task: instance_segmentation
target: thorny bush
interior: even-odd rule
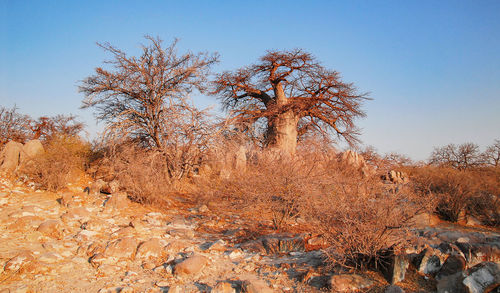
[[[90,145],[82,140],[77,136],[54,135],[50,140],[46,141],[45,147],[45,152],[38,155],[26,162],[22,167],[20,172],[25,174],[36,184],[45,189],[52,191],[56,191],[66,187],[69,182],[74,182],[83,174],[90,155]]]

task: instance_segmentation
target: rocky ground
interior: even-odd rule
[[[68,191],[55,194],[14,185],[2,178],[0,185],[0,292],[311,292],[362,289],[366,292],[423,292],[462,292],[449,289],[454,283],[461,284],[469,283],[481,277],[490,281],[481,290],[464,292],[482,292],[493,289],[499,281],[498,268],[500,245],[500,235],[495,231],[472,228],[458,232],[454,227],[443,226],[423,229],[419,232],[427,244],[426,249],[404,257],[401,261],[395,260],[388,277],[372,271],[362,275],[348,274],[331,276],[323,267],[324,257],[320,250],[310,249],[320,240],[301,235],[274,235],[263,237],[249,237],[244,228],[246,224],[236,215],[217,216],[206,206],[173,205],[169,208],[156,208],[132,202],[123,193],[105,194],[84,192],[82,186],[69,187]],[[400,286],[390,286],[391,280]]]

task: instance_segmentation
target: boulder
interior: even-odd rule
[[[464,270],[466,266],[466,261],[461,255],[453,254],[449,256],[443,264],[436,277],[438,280],[444,277],[456,274],[456,273],[460,273]]]
[[[90,211],[83,207],[76,207],[71,209],[66,213],[61,216],[61,219],[66,222],[69,221],[85,220],[89,220],[91,216],[91,215]]]
[[[39,225],[37,229],[37,230],[45,236],[59,239],[62,235],[61,227],[60,226],[60,222],[57,220],[47,220]]]
[[[429,275],[435,275],[440,269],[444,259],[444,255],[438,250],[429,247],[420,254],[415,260],[414,264],[418,272],[422,274]]]
[[[357,290],[369,287],[373,285],[373,281],[366,278],[362,276],[355,274],[340,274],[338,275],[333,275],[330,279],[330,283],[331,289],[335,290],[339,292],[343,292]]]
[[[463,284],[462,282],[464,278],[463,273],[461,272],[457,272],[457,273],[445,276],[439,279],[437,283],[437,293],[468,293],[466,288]]]
[[[42,144],[39,139],[35,139],[29,141],[25,143],[22,149],[23,151],[21,154],[21,163],[24,163],[25,160],[28,160],[33,158],[37,156],[38,155],[43,154],[45,150]]]
[[[210,292],[213,293],[235,293],[236,291],[233,287],[231,283],[227,282],[218,282],[213,288]]]
[[[59,199],[59,203],[63,206],[68,207],[74,203],[73,194],[68,192],[64,192],[66,193],[63,193],[61,198]]]
[[[405,277],[406,271],[409,265],[409,260],[407,256],[401,255],[390,255],[390,261],[387,267],[383,267],[381,270],[384,276],[390,284],[395,284],[402,281]]]
[[[468,276],[464,279],[462,283],[466,286],[470,293],[478,293],[489,292],[497,286],[500,286],[500,264],[492,262],[484,262],[473,267],[468,270],[467,273]]]
[[[253,280],[246,280],[242,282],[242,292],[251,293],[271,293],[275,291],[269,287],[265,281],[256,279],[251,279]]]
[[[208,259],[206,257],[199,255],[195,255],[186,259],[175,266],[174,271],[175,275],[181,276],[184,275],[195,275],[199,273],[206,265],[208,263]]]
[[[4,147],[0,154],[0,171],[11,172],[17,168],[21,161],[21,154],[23,151],[23,144],[13,141],[9,141]]]
[[[31,252],[27,251],[22,251],[17,254],[17,255],[6,262],[4,266],[4,270],[5,272],[18,271],[23,267],[34,260],[33,254]]]
[[[120,259],[133,259],[135,255],[137,246],[137,241],[133,238],[128,237],[109,242],[106,247],[104,253],[105,257],[112,257]]]
[[[384,293],[405,293],[405,291],[403,289],[396,285],[391,285],[386,288],[385,287]]]
[[[128,198],[126,193],[118,192],[120,193],[115,193],[111,195],[111,196],[105,203],[105,208],[107,209],[111,209],[120,210],[125,209],[129,207],[130,201]]]
[[[136,259],[140,259],[147,260],[157,259],[159,263],[160,262],[161,262],[164,257],[165,259],[166,253],[164,246],[163,246],[158,238],[153,238],[151,239],[146,241],[140,244],[137,249],[136,255]]]

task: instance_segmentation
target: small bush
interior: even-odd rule
[[[432,209],[432,203],[426,198],[413,192],[410,188],[402,187],[396,191],[383,185],[375,174],[369,176],[362,170],[339,161],[333,150],[303,147],[294,158],[279,155],[272,152],[260,152],[250,157],[245,169],[235,169],[225,178],[214,180],[204,187],[214,190],[211,201],[224,201],[226,206],[235,206],[242,215],[252,220],[256,218],[271,220],[275,229],[293,231],[292,220],[299,216],[305,220],[305,228],[312,232],[324,234],[329,246],[326,251],[332,264],[339,264],[343,266],[358,267],[377,261],[389,250],[393,251],[407,248],[414,235],[410,230],[412,218],[417,214]]]
[[[93,166],[96,171],[93,175],[99,178],[104,178],[106,181],[117,180],[121,189],[137,202],[149,204],[157,204],[161,205],[166,203],[168,194],[174,191],[178,191],[181,185],[179,181],[173,180],[170,176],[167,162],[165,156],[160,152],[142,148],[131,142],[125,142],[119,143],[113,142],[109,142],[106,146],[96,151],[99,156],[93,159]]]
[[[415,235],[411,230],[413,217],[418,214],[432,209],[433,204],[420,194],[415,193],[407,187],[401,187],[396,190],[388,188],[381,184],[376,176],[362,176],[354,170],[344,169],[332,169],[332,188],[320,197],[310,198],[308,218],[317,230],[324,234],[330,246],[325,250],[332,264],[352,268],[361,268],[381,262],[388,251],[395,253],[402,251],[412,244]]]
[[[90,153],[90,147],[88,143],[84,142],[79,138],[75,136],[70,136],[56,135],[46,142],[45,148],[45,152],[33,158],[22,166],[21,172],[25,174],[32,180],[41,187],[51,191],[56,191],[63,188],[77,177],[83,173]]]
[[[500,195],[500,172],[494,168],[487,168],[472,170],[459,170],[448,167],[438,167],[427,166],[409,169],[409,171],[417,189],[430,195],[438,201],[436,211],[441,218],[453,222],[457,222],[463,213],[474,216],[480,219],[483,223],[494,226],[498,226],[500,222],[500,203],[499,199]]]

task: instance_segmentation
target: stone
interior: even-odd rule
[[[485,262],[475,266],[471,268],[467,271],[468,276],[464,279],[462,283],[466,286],[470,293],[479,293],[488,292],[496,286],[500,286],[500,264],[492,262]]]
[[[472,216],[468,215],[466,221],[465,225],[468,226],[481,226],[482,224],[482,222],[478,219]]]
[[[71,209],[61,217],[61,219],[66,222],[70,221],[83,220],[89,220],[91,216],[91,215],[90,211],[83,207],[76,207]]]
[[[406,271],[409,265],[409,259],[404,255],[392,255],[390,258],[390,262],[387,267],[383,267],[381,270],[384,276],[390,284],[395,284],[401,282],[405,277]]]
[[[209,210],[207,206],[203,204],[204,205],[202,205],[198,208],[198,212],[202,213],[206,213],[210,211]]]
[[[60,225],[60,222],[57,220],[47,220],[39,225],[37,229],[37,230],[45,236],[59,239],[62,237],[62,233]]]
[[[17,254],[17,255],[6,262],[3,268],[5,272],[18,271],[23,267],[25,266],[34,260],[34,258],[33,254],[29,251],[22,251]]]
[[[242,292],[251,293],[271,293],[275,291],[267,285],[267,283],[262,280],[254,279],[250,280],[246,280],[242,282]]]
[[[416,268],[419,273],[427,275],[433,275],[437,273],[440,269],[442,264],[442,258],[444,258],[440,251],[430,248],[426,248],[428,249],[424,250],[414,263]]]
[[[38,259],[40,262],[49,263],[55,263],[63,259],[64,258],[60,255],[52,252],[48,252],[39,256]]]
[[[89,194],[94,195],[99,195],[101,191],[101,190],[106,184],[107,183],[102,180],[103,179],[99,179],[95,181],[90,185],[89,192]]]
[[[365,162],[363,156],[352,150],[348,150],[344,152],[343,152],[341,156],[341,161],[356,168],[360,168],[364,166]]]
[[[462,272],[457,272],[457,273],[445,276],[439,279],[437,283],[437,293],[468,293],[466,288],[463,284],[462,282],[464,278]]]
[[[14,221],[15,222],[11,224],[7,227],[12,230],[21,232],[24,231],[29,230],[38,226],[41,221],[43,221],[43,219],[37,216],[34,216],[31,215],[27,216],[23,216]]]
[[[186,259],[175,266],[174,270],[174,274],[179,276],[186,275],[195,275],[199,273],[207,264],[209,260],[205,257],[200,255],[195,255]]]
[[[158,259],[158,261],[160,261],[164,258],[166,257],[166,252],[163,246],[158,238],[153,238],[151,239],[146,241],[140,244],[137,249],[136,255],[136,259],[141,259],[145,260]]]
[[[373,281],[366,278],[362,276],[355,274],[340,274],[338,275],[333,275],[330,279],[330,285],[332,289],[341,292],[357,290],[369,287],[373,285]]]
[[[23,150],[23,146],[20,142],[10,141],[5,144],[3,149],[0,153],[0,171],[11,172],[15,170],[20,163],[21,157],[21,153]]]
[[[103,193],[107,194],[111,194],[119,192],[119,182],[116,180],[110,181],[112,182],[107,183],[103,181],[100,182],[100,192]]]
[[[106,209],[111,209],[120,210],[125,209],[129,207],[130,200],[128,198],[126,193],[119,192],[111,195],[111,197],[106,201],[105,206]]]
[[[62,196],[59,201],[62,206],[68,207],[73,204],[74,204],[73,194],[68,192],[66,192],[62,194]]]
[[[81,226],[82,229],[96,231],[108,230],[109,229],[109,225],[108,222],[101,218],[95,218],[89,220],[83,224]]]
[[[438,216],[432,213],[422,213],[415,216],[411,219],[412,224],[419,228],[432,227],[440,223],[440,220]]]
[[[134,238],[128,237],[109,242],[107,245],[103,254],[108,257],[111,256],[119,259],[123,258],[124,259],[133,259],[135,255],[137,246],[137,242]]]
[[[224,282],[218,282],[213,288],[211,292],[212,293],[236,293],[236,291],[233,287],[231,283],[222,281]]]
[[[227,249],[226,244],[222,239],[220,239],[214,242],[208,243],[207,247],[206,249],[210,251],[217,251],[222,252],[226,250]]]
[[[111,234],[115,237],[123,238],[124,237],[130,237],[134,236],[135,232],[135,230],[134,228],[130,226],[126,226],[126,227],[121,228]]]
[[[37,156],[38,155],[43,154],[45,150],[40,140],[36,139],[29,141],[25,143],[22,149],[23,151],[21,154],[21,164],[22,162],[23,164],[26,159],[31,159]]]
[[[449,256],[443,264],[436,277],[437,281],[438,280],[444,277],[456,274],[456,273],[460,273],[464,270],[466,266],[466,261],[461,255],[453,254]]]
[[[241,145],[236,152],[234,158],[234,168],[235,170],[244,171],[246,168],[247,159],[246,154],[246,150],[245,146]]]
[[[405,291],[403,289],[396,285],[391,285],[386,288],[385,287],[384,293],[405,293]]]

